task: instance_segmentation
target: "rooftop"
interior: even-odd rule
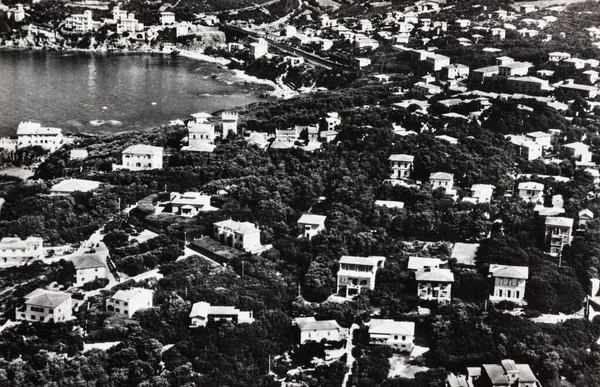
[[[430,180],[434,179],[439,180],[452,180],[453,178],[453,174],[448,173],[444,172],[435,172],[430,174],[429,179]]]
[[[145,155],[149,154],[156,155],[162,155],[163,149],[162,147],[150,146],[149,145],[137,144],[138,145],[133,145],[128,147],[121,152],[123,153],[140,154]]]
[[[101,182],[89,180],[79,179],[68,179],[60,182],[52,186],[50,190],[52,192],[76,192],[74,191],[87,192],[96,189],[100,186]]]
[[[489,273],[494,277],[510,278],[523,279],[528,279],[529,272],[529,268],[525,266],[511,266],[505,265],[491,264],[489,268]]]
[[[26,299],[25,304],[46,307],[54,308],[72,297],[67,293],[44,290],[45,289],[37,289],[23,297]]]
[[[413,162],[414,160],[414,156],[410,155],[402,154],[393,154],[387,159],[390,161],[410,162]]]
[[[128,301],[132,299],[141,295],[148,295],[152,298],[153,291],[148,289],[136,288],[125,290],[119,290],[111,297],[113,300]]]
[[[454,276],[451,270],[447,269],[432,268],[432,269],[419,270],[415,273],[415,277],[416,281],[421,282],[454,282]]]
[[[230,228],[234,231],[244,235],[247,235],[260,232],[260,230],[253,223],[247,222],[240,222],[229,219],[219,222],[215,222],[214,225],[220,227]]]
[[[574,222],[573,219],[569,218],[561,217],[547,217],[545,223],[546,226],[570,227],[572,227]]]
[[[340,264],[351,264],[362,265],[377,266],[381,262],[385,262],[386,258],[382,256],[371,256],[367,257],[349,256],[342,256],[339,261]]]
[[[306,224],[319,225],[324,224],[325,220],[326,220],[326,216],[310,214],[303,214],[297,223],[302,224]]]
[[[73,262],[76,270],[83,269],[95,268],[106,267],[105,260],[98,254],[86,254],[82,256],[77,258]]]
[[[389,319],[371,319],[369,326],[369,334],[387,334],[409,336],[414,336],[415,326],[415,322],[404,322],[396,321]]]

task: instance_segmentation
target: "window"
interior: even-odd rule
[[[402,341],[406,341],[406,336],[402,336]]]
[[[398,335],[394,335],[394,340],[398,340]]]
[[[36,320],[36,316],[35,315],[31,315],[31,319],[34,320]]]
[[[117,308],[114,310],[118,313],[120,313],[120,309],[118,308]]]

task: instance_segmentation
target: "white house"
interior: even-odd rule
[[[443,188],[446,194],[454,194],[457,192],[453,190],[454,182],[454,175],[449,173],[441,172],[436,172],[431,174],[429,178],[429,182],[432,186],[432,190],[436,190],[438,188]]]
[[[354,58],[355,63],[358,68],[363,68],[371,65],[371,59],[369,58]]]
[[[84,149],[72,149],[70,152],[70,160],[79,160],[86,159],[88,156],[88,151]]]
[[[260,231],[253,223],[247,222],[240,222],[229,219],[219,222],[213,223],[214,231],[214,238],[223,244],[239,249],[250,252],[254,252],[262,250],[263,247],[260,242]]]
[[[467,19],[456,19],[455,22],[456,26],[460,28],[467,28],[471,26],[471,20]]]
[[[302,229],[302,236],[310,239],[317,234],[325,229],[325,224],[326,216],[310,214],[303,214],[297,222]]]
[[[337,275],[337,289],[336,294],[342,292],[343,296],[347,298],[353,297],[361,293],[361,291],[368,289],[373,290],[375,287],[375,279],[377,270],[383,267],[386,258],[381,256],[358,257],[356,256],[342,256],[339,261],[339,269]]]
[[[487,67],[479,68],[472,71],[471,73],[471,77],[474,81],[481,82],[489,78],[491,78],[499,74],[499,66],[489,66]]]
[[[468,66],[460,64],[450,64],[442,67],[442,74],[448,79],[454,79],[459,78],[468,77],[470,70]]]
[[[65,27],[71,29],[75,33],[84,34],[95,30],[99,28],[102,22],[95,21],[91,18],[93,14],[91,10],[86,10],[81,14],[73,14],[65,20]]]
[[[492,36],[497,36],[499,40],[504,40],[506,36],[506,30],[503,28],[491,28],[490,31]]]
[[[42,127],[40,123],[28,122],[22,122],[18,124],[17,133],[17,148],[32,146],[39,146],[52,152],[53,152],[65,144],[66,140],[62,134],[62,130],[58,128]]]
[[[261,57],[266,55],[268,52],[268,43],[265,39],[261,38],[256,42],[250,43],[250,52],[254,59],[257,59]]]
[[[138,21],[133,13],[129,13],[126,18],[119,20],[117,24],[117,33],[122,34],[126,32],[131,33],[139,32],[144,30],[144,24]]]
[[[569,150],[569,151],[573,157],[578,158],[582,156],[584,154],[589,153],[589,145],[579,142],[573,142],[575,143],[571,143],[564,145],[565,149]]]
[[[530,68],[533,67],[533,64],[529,62],[514,62],[506,64],[499,66],[499,75],[506,78],[511,77],[522,76],[526,76],[528,73]]]
[[[505,359],[498,364],[483,364],[482,367],[467,367],[467,371],[466,386],[479,386],[481,385],[499,387],[506,387],[510,386],[519,387],[537,387],[541,386],[535,375],[528,364],[516,364],[513,360]]]
[[[491,264],[489,268],[489,272],[494,280],[494,286],[493,293],[490,297],[490,301],[494,302],[503,301],[511,301],[517,303],[521,303],[524,301],[526,281],[527,281],[529,273],[529,268],[525,266],[509,266],[505,265]]]
[[[547,217],[545,221],[546,237],[546,242],[549,243],[549,255],[559,255],[565,245],[570,245],[572,241],[572,235],[574,219],[563,217]]]
[[[329,112],[323,119],[324,126],[323,129],[325,131],[331,131],[335,130],[337,126],[341,124],[341,120],[338,112]]]
[[[33,322],[53,322],[57,323],[66,321],[72,319],[72,302],[71,295],[68,293],[44,290],[45,289],[37,289],[26,295],[24,305],[20,308],[16,308],[15,315],[17,321],[23,320]]]
[[[414,160],[414,156],[410,155],[402,154],[392,154],[388,159],[391,163],[392,170],[391,179],[408,179],[410,176]]]
[[[128,169],[134,171],[157,169],[162,169],[163,165],[163,148],[159,147],[140,144],[130,146],[122,151],[122,165],[113,164],[113,170],[124,169]]]
[[[331,341],[340,341],[346,339],[348,335],[348,330],[342,327],[334,320],[318,321],[313,317],[298,317],[294,319],[293,325],[299,326],[300,334],[300,344],[310,341],[321,342],[322,340]]]
[[[450,58],[446,56],[437,54],[436,54],[426,58],[426,61],[432,70],[433,71],[438,71],[442,70],[443,67],[451,65],[450,64]]]
[[[532,182],[523,182],[518,184],[518,194],[520,198],[526,201],[530,202],[543,204],[544,200],[544,195],[543,193],[544,189],[544,185],[540,183]]]
[[[592,211],[588,209],[582,209],[578,214],[578,224],[580,227],[586,224],[590,221],[594,219],[594,215]]]
[[[125,290],[119,290],[111,297],[106,302],[106,310],[121,315],[131,318],[138,310],[152,308],[153,304],[153,291],[148,289],[136,288]]]
[[[551,139],[552,141],[552,135],[549,133],[538,131],[534,132],[526,133],[525,137],[533,141],[541,145],[544,149],[548,149],[552,148]]]
[[[0,240],[0,263],[24,264],[30,260],[37,259],[41,259],[43,255],[43,250],[42,248],[43,242],[42,238],[31,236],[23,240],[17,237],[5,237]]]
[[[168,11],[164,11],[160,13],[160,21],[161,25],[167,25],[174,24],[175,22],[175,14],[172,12]]]
[[[182,194],[175,192],[171,192],[170,196],[171,212],[173,214],[184,216],[194,216],[201,212],[215,210],[215,208],[210,205],[211,196],[196,192],[187,192]]]
[[[105,259],[100,254],[86,254],[73,260],[73,262],[75,269],[75,281],[74,286],[79,287],[83,286],[87,282],[89,282],[99,278],[107,278],[108,270]]]
[[[476,204],[481,203],[490,203],[492,198],[493,193],[495,188],[493,185],[483,184],[473,184],[471,188],[471,197],[466,197],[462,200],[466,202],[471,202]]]
[[[560,88],[577,94],[586,99],[591,99],[595,98],[598,94],[598,88],[593,86],[577,84],[570,82],[561,85]]]
[[[454,280],[454,276],[451,270],[447,269],[433,268],[426,268],[415,272],[415,277],[417,284],[417,294],[420,299],[425,300],[436,301],[440,304],[448,304],[451,300],[451,287]]]
[[[369,340],[370,344],[387,345],[400,350],[409,352],[413,350],[413,345],[415,326],[415,322],[402,322],[389,319],[371,319],[368,324],[369,328]]]
[[[245,323],[250,324],[254,322],[253,313],[250,311],[242,311],[232,306],[212,306],[206,302],[198,302],[193,304],[192,309],[189,316],[191,320],[191,324],[190,327],[205,327],[209,321],[230,321],[237,324]]]
[[[413,85],[412,91],[415,95],[420,98],[430,97],[431,96],[442,93],[442,88],[436,85],[424,82],[418,82]]]

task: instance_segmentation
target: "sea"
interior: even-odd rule
[[[0,49],[0,136],[14,136],[19,122],[26,121],[40,122],[44,126],[63,128],[63,133],[97,134],[121,132],[156,127],[178,119],[185,120],[194,112],[212,112],[260,101],[259,93],[250,86],[235,81],[232,72],[218,65],[183,57],[159,54],[127,54],[79,52],[58,52]]]

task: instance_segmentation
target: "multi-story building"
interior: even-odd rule
[[[534,132],[531,132],[526,134],[526,138],[539,144],[544,148],[542,149],[548,149],[552,148],[551,139],[552,141],[552,134],[544,132],[538,131]]]
[[[430,97],[431,96],[442,93],[442,87],[433,84],[422,82],[418,82],[413,85],[412,91],[415,95],[420,98]]]
[[[570,218],[560,217],[547,217],[545,222],[546,234],[546,242],[549,243],[549,255],[559,255],[565,245],[570,245],[572,241],[572,233],[574,220]]]
[[[544,200],[544,195],[543,193],[544,189],[544,185],[540,183],[532,182],[523,182],[518,184],[518,194],[521,199],[530,202],[536,203],[543,204]]]
[[[119,290],[111,297],[106,302],[106,310],[130,318],[139,310],[152,308],[153,304],[153,291],[148,289],[133,288],[126,290]]]
[[[124,169],[135,171],[157,169],[162,169],[163,165],[163,148],[160,147],[138,144],[129,147],[122,151],[122,165],[113,164],[113,170]]]
[[[479,68],[472,71],[471,73],[471,77],[473,81],[482,82],[489,78],[491,78],[499,74],[499,66],[489,66],[487,67]]]
[[[591,210],[587,209],[582,209],[578,214],[578,225],[579,227],[583,226],[594,219],[594,214]]]
[[[574,82],[570,82],[560,86],[560,89],[571,92],[577,94],[586,99],[590,99],[595,98],[598,94],[598,87],[572,83]]]
[[[310,214],[303,214],[297,222],[302,229],[302,236],[310,239],[317,234],[325,229],[325,224],[326,216]]]
[[[80,257],[76,258],[73,262],[75,269],[75,282],[74,286],[80,287],[87,283],[99,278],[107,278],[108,274],[108,270],[105,258],[100,255],[101,254],[86,254]]]
[[[65,27],[71,29],[74,33],[78,33],[83,34],[97,30],[100,26],[102,22],[95,21],[91,18],[93,14],[91,10],[86,10],[81,14],[73,14],[65,20]]]
[[[118,21],[126,19],[128,17],[128,13],[127,10],[121,10],[119,6],[116,6],[112,8],[113,22],[118,22]]]
[[[536,77],[528,76],[509,78],[508,77],[507,84],[511,91],[517,93],[533,95],[538,95],[553,90],[550,86],[548,80],[544,80]]]
[[[117,33],[122,34],[126,32],[133,33],[145,30],[144,29],[144,24],[138,21],[133,13],[129,13],[126,18],[120,19],[117,23]]]
[[[340,341],[346,339],[348,336],[348,330],[342,327],[334,320],[317,321],[314,317],[298,317],[294,319],[293,324],[299,328],[300,332],[300,344],[310,341],[320,342],[324,340],[327,341]]]
[[[205,327],[209,321],[229,321],[238,324],[245,323],[250,324],[254,322],[253,313],[250,311],[242,311],[232,306],[212,306],[206,302],[198,302],[193,304],[192,309],[189,316],[191,321],[190,327]]]
[[[454,183],[453,179],[454,175],[449,173],[441,172],[436,172],[431,174],[429,178],[429,182],[431,185],[434,191],[439,188],[443,188],[446,194],[452,194]]]
[[[62,146],[67,142],[65,138],[62,134],[62,130],[58,128],[42,127],[40,123],[28,122],[22,122],[18,124],[17,133],[17,148],[32,146],[39,146],[52,152],[53,152]]]
[[[219,222],[213,223],[214,230],[213,237],[221,243],[232,247],[250,252],[260,251],[262,248],[260,241],[260,231],[253,223],[247,222],[240,222],[229,219]]]
[[[552,52],[548,54],[549,58],[549,61],[558,62],[568,59],[572,58],[570,53],[562,52]]]
[[[25,12],[24,8],[22,4],[17,4],[13,7],[15,8],[9,8],[6,12],[8,20],[12,19],[17,23],[22,21],[25,17]]]
[[[17,237],[5,237],[0,240],[0,263],[24,264],[33,259],[41,259],[43,255],[43,250],[42,248],[43,242],[42,238],[31,236],[23,240]]]
[[[339,261],[339,269],[337,275],[337,293],[349,298],[353,297],[359,294],[364,290],[373,290],[375,287],[375,279],[377,270],[383,267],[386,258],[381,256],[358,257],[356,256],[342,256]]]
[[[436,301],[440,304],[447,304],[451,302],[451,287],[454,280],[454,276],[451,270],[447,269],[433,268],[426,268],[415,272],[415,277],[417,284],[417,295],[421,300]]]
[[[468,66],[460,64],[450,64],[442,67],[442,73],[446,79],[454,79],[459,78],[468,77],[470,70]]]
[[[163,25],[170,25],[175,23],[175,14],[172,12],[168,11],[164,11],[160,13],[160,23]]]
[[[449,66],[450,64],[450,58],[446,56],[437,54],[436,54],[426,58],[426,61],[432,70],[433,71],[440,71],[445,66]]]
[[[493,292],[490,296],[490,301],[494,302],[501,301],[511,301],[517,303],[523,303],[525,294],[526,281],[527,281],[529,273],[529,268],[525,266],[509,266],[505,265],[491,264],[489,268],[489,272],[493,278],[494,284]]]
[[[335,130],[337,126],[341,124],[341,120],[338,112],[329,112],[323,119],[323,125],[322,127],[323,131],[333,131]]]
[[[391,179],[406,179],[410,178],[414,160],[414,156],[410,155],[402,154],[392,154],[388,159],[391,163],[392,170]]]
[[[385,345],[404,351],[411,352],[414,346],[413,344],[415,327],[415,322],[402,322],[389,319],[371,319],[368,324],[369,328],[370,344],[381,345]]]
[[[529,62],[513,62],[505,64],[499,66],[499,75],[506,78],[520,76],[526,76],[528,73],[530,68],[533,67],[533,64]]]
[[[72,319],[72,299],[69,293],[50,291],[42,289],[37,289],[26,295],[24,304],[21,308],[17,308],[15,312],[16,320],[21,320],[33,322],[52,322],[56,323],[66,321]]]
[[[467,367],[467,386],[494,387],[541,387],[541,386],[528,364],[517,364],[512,360],[505,359],[501,361],[501,364],[483,364],[482,367]]]

